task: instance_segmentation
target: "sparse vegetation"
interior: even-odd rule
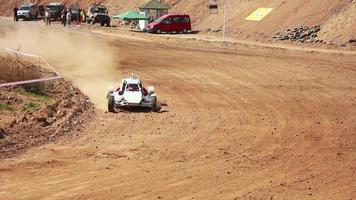
[[[1,104],[0,102],[0,110],[15,111],[15,108],[13,106],[6,104]]]
[[[19,88],[15,91],[19,94],[27,96],[33,98],[37,100],[44,101],[48,101],[52,99],[53,98],[44,94],[39,94],[26,91],[24,88]]]
[[[32,102],[29,103],[24,105],[22,109],[24,111],[37,111],[39,109],[39,105]]]

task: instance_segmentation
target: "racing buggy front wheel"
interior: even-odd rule
[[[108,111],[113,113],[117,113],[118,112],[116,108],[115,109],[115,105],[114,96],[111,96],[111,94],[108,98]]]

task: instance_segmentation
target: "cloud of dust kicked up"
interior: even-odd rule
[[[113,49],[104,40],[90,34],[77,31],[73,31],[53,26],[48,28],[36,25],[21,23],[13,24],[6,22],[0,22],[0,48],[6,47],[22,51],[39,55],[43,57],[53,66],[67,78],[71,81],[90,97],[97,107],[104,109],[106,105],[105,95],[109,88],[116,84],[112,81],[118,78],[119,72],[115,70],[114,53]]]

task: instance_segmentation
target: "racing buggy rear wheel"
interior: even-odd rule
[[[153,104],[152,105],[152,111],[157,112],[159,112],[161,109],[161,104],[158,102],[156,97],[152,97]]]

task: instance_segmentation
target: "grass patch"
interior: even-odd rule
[[[33,111],[37,111],[39,109],[39,105],[36,104],[32,102],[31,103],[25,104],[22,109],[24,111],[29,111],[27,110]]]
[[[48,101],[52,99],[52,97],[45,95],[38,94],[32,93],[27,91],[22,88],[19,88],[15,91],[19,94],[27,96],[41,101]]]
[[[15,111],[15,108],[10,105],[6,104],[0,104],[0,110]]]

